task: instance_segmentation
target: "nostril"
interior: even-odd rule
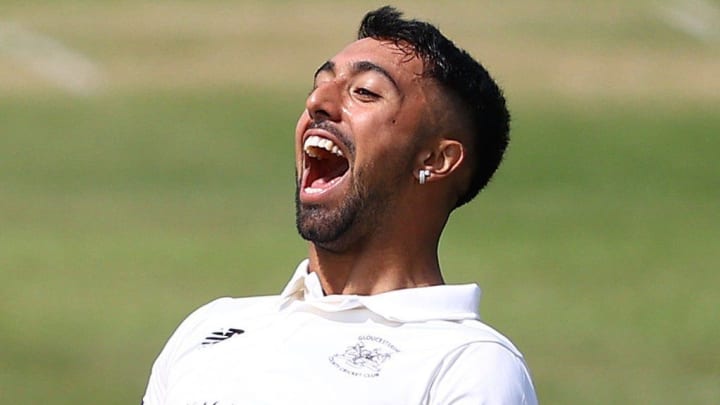
[[[322,121],[326,120],[330,118],[330,115],[325,109],[319,108],[313,110],[309,110],[310,115],[313,120],[318,121]]]
[[[315,88],[306,101],[306,108],[309,113],[310,117],[317,121],[326,120],[334,121],[339,119],[340,115],[340,104],[342,101],[338,92],[338,88],[329,84],[324,84]]]

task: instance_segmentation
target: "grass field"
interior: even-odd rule
[[[380,3],[312,1],[308,2],[152,1],[4,2],[0,4],[0,353],[0,400],[10,404],[139,403],[152,361],[177,323],[190,311],[215,297],[277,293],[306,250],[294,229],[292,132],[315,68],[351,40],[362,13]],[[542,404],[716,404],[720,395],[720,293],[720,161],[720,5],[716,2],[516,1],[476,3],[396,2],[411,15],[431,19],[494,71],[506,90],[514,116],[512,148],[494,183],[472,204],[456,212],[442,240],[441,257],[448,282],[479,282],[484,290],[482,309],[486,321],[512,337],[530,363]]]

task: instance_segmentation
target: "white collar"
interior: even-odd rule
[[[290,281],[280,295],[284,303],[295,300],[303,301],[316,308],[326,312],[336,312],[363,307],[390,321],[405,322],[413,322],[435,320],[449,320],[453,321],[475,319],[480,319],[479,312],[479,303],[481,292],[479,286],[475,284],[455,285],[440,285],[436,286],[401,289],[369,296],[357,295],[324,295],[317,273],[308,273],[308,260],[304,259],[298,266]]]

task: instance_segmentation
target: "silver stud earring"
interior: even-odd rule
[[[424,184],[425,184],[427,180],[430,176],[430,171],[426,169],[420,169],[419,172],[419,184],[423,185]]]

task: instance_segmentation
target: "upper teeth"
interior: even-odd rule
[[[334,142],[329,139],[314,135],[310,136],[305,140],[303,148],[306,153],[313,158],[318,158],[320,157],[313,148],[321,148],[326,150],[338,156],[342,157],[343,153]]]

